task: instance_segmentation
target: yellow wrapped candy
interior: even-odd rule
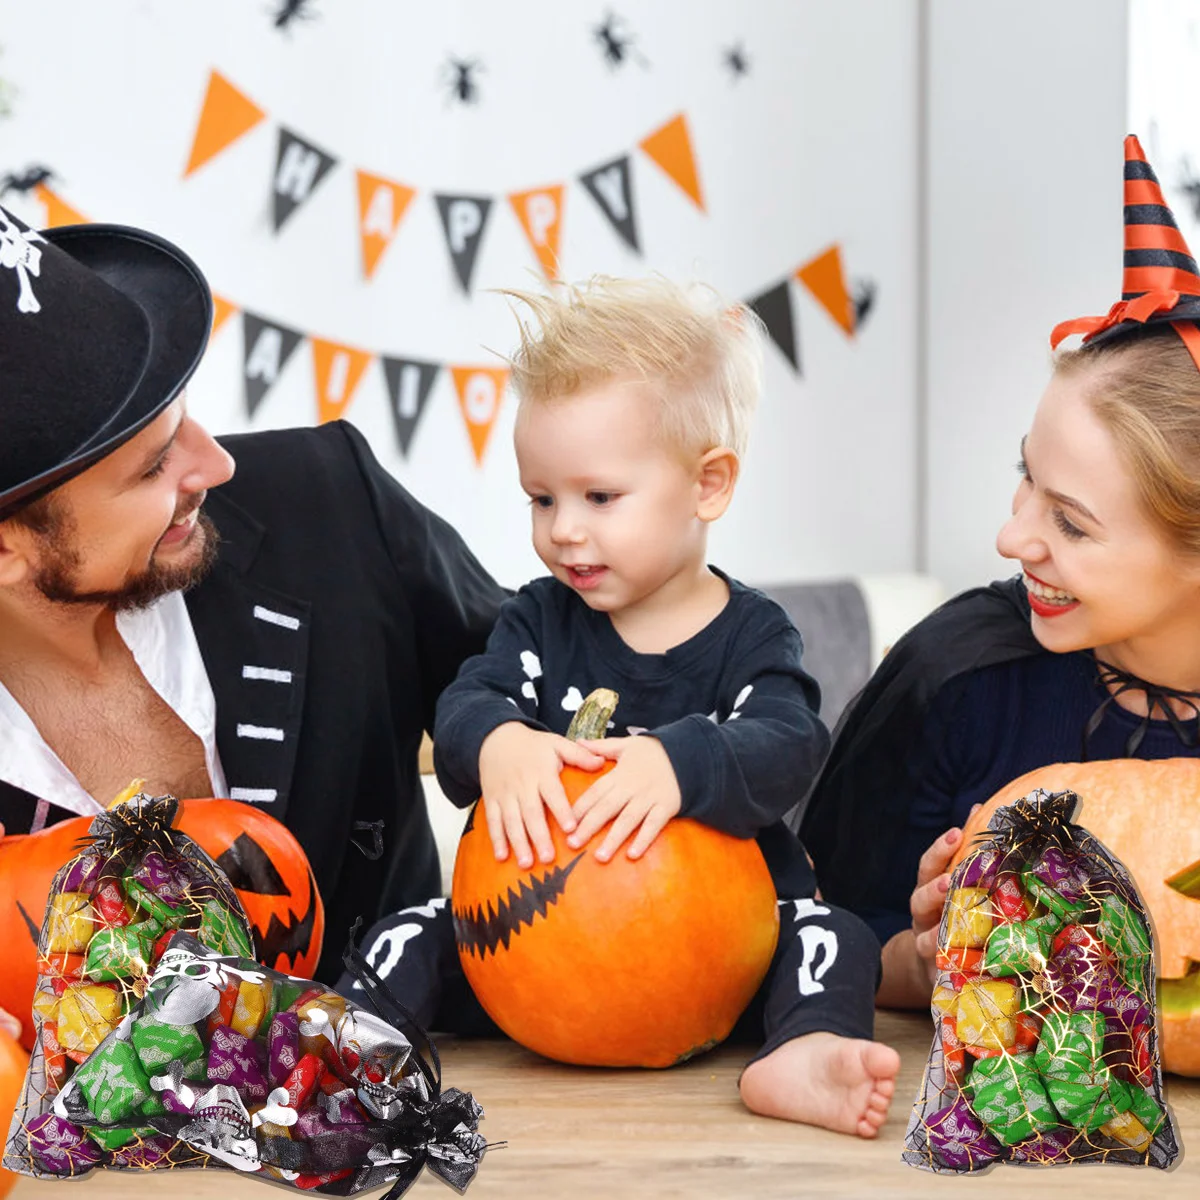
[[[91,1054],[122,1017],[120,996],[114,988],[99,984],[85,984],[77,983],[68,985],[61,998],[58,1013],[58,1040],[62,1049]]]
[[[52,953],[76,953],[84,951],[87,947],[94,928],[88,895],[76,892],[61,892],[52,896],[50,905],[47,950]]]
[[[32,1008],[33,1013],[40,1017],[43,1023],[56,1021],[60,998],[54,991],[39,991],[35,995]]]
[[[942,1015],[952,1016],[959,999],[959,993],[952,988],[942,986],[935,989],[932,998],[932,1004]]]
[[[1017,1031],[1015,1020],[1020,1008],[1020,992],[1015,984],[1001,980],[966,981],[959,996],[956,1012],[956,1027],[959,1038],[965,1045],[997,1050],[1007,1049],[1015,1044]]]
[[[1152,1135],[1132,1112],[1126,1111],[1117,1115],[1099,1127],[1101,1132],[1131,1147],[1140,1153],[1144,1153],[1152,1143]]]
[[[346,1002],[341,996],[331,992],[327,992],[305,1003],[296,1010],[299,1020],[299,1043],[302,1053],[311,1054],[321,1057],[326,1044],[333,1044],[337,1024],[345,1012]]]
[[[981,947],[985,945],[993,923],[992,911],[987,888],[961,887],[953,889],[949,894],[948,903],[946,945],[950,947]]]
[[[259,983],[248,980],[242,980],[239,986],[238,993],[230,1023],[231,1029],[249,1038],[254,1038],[257,1034],[266,1012],[270,997],[271,984],[266,982]]]

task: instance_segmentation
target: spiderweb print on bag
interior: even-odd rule
[[[98,1067],[91,1056],[145,994],[148,976],[177,931],[187,930],[217,952],[252,955],[249,921],[227,876],[200,846],[172,826],[179,809],[175,798],[139,795],[95,817],[77,855],[58,871],[51,886],[38,944],[38,974],[32,1014],[36,1039],[23,1088],[8,1135],[3,1164],[9,1170],[40,1177],[77,1177],[99,1166],[133,1169],[211,1165],[206,1155],[153,1128],[148,1119],[167,1110],[146,1082],[177,1050],[163,1029],[127,1047],[129,1053]],[[98,1111],[86,1126],[72,1119],[62,1102],[64,1091],[81,1079],[92,1080]],[[203,1070],[204,1063],[189,1063],[188,1070]]]
[[[89,1153],[136,1122],[143,1141],[157,1138],[175,1150],[277,1185],[342,1197],[390,1183],[386,1200],[400,1196],[427,1167],[460,1192],[472,1181],[487,1145],[476,1127],[483,1111],[468,1092],[441,1088],[439,1059],[432,1043],[414,1024],[405,1029],[310,981],[278,973],[243,955],[220,955],[186,933],[175,933],[138,1000],[57,1093],[52,1116],[79,1133]],[[383,1013],[390,995],[369,967],[359,961],[368,1001]]]
[[[936,1030],[925,1075],[906,1133],[904,1162],[940,1173],[964,1173],[1002,1162],[1042,1165],[1108,1161],[1168,1168],[1180,1153],[1170,1113],[1164,1104],[1155,1007],[1155,974],[1151,928],[1133,882],[1123,865],[1092,835],[1072,821],[1080,799],[1072,792],[1038,791],[995,813],[977,848],[954,870],[940,926],[932,1010]]]

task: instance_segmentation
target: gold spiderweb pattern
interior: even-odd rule
[[[1080,798],[1071,792],[1049,793],[1039,790],[996,813],[975,849],[954,871],[939,931],[936,980],[931,1005],[936,1033],[906,1135],[904,1161],[936,1172],[965,1173],[1003,1161],[1040,1165],[1107,1161],[1169,1167],[1178,1155],[1177,1141],[1163,1097],[1154,1005],[1155,979],[1151,930],[1137,890],[1122,864],[1073,819]]]
[[[210,1158],[172,1137],[159,1134],[148,1121],[166,1110],[148,1083],[151,1071],[163,1067],[165,1047],[122,1040],[122,1057],[99,1068],[91,1058],[145,994],[147,979],[174,934],[189,931],[212,950],[253,957],[250,924],[227,876],[203,849],[173,826],[179,808],[177,799],[139,794],[97,816],[75,857],[59,870],[51,886],[38,944],[38,974],[32,1012],[36,1043],[5,1147],[4,1167],[37,1177],[73,1177],[100,1166],[137,1170],[210,1165]],[[64,1106],[64,1088],[75,1077],[87,1105]]]

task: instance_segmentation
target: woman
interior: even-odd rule
[[[1200,275],[1135,138],[1126,140],[1126,241],[1124,298],[1104,317],[1068,322],[1054,330],[1053,346],[1073,331],[1087,334],[1083,349],[1061,353],[1023,445],[1011,518],[999,532],[997,549],[1021,567],[1020,578],[963,594],[926,619],[895,647],[846,718],[804,814],[801,830],[826,898],[860,914],[883,942],[883,980],[876,1000],[882,1006],[921,1007],[929,1003],[938,925],[949,882],[946,872],[972,808],[1024,772],[1056,761],[1200,755],[1200,328]]]

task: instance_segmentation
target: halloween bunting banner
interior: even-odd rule
[[[398,182],[361,167],[355,169],[357,188],[357,216],[364,279],[371,280],[418,191],[428,192],[437,206],[453,272],[464,293],[469,295],[482,241],[496,195],[448,193]],[[211,69],[184,174],[185,178],[210,162],[267,118],[266,112],[217,71]],[[273,230],[278,233],[342,160],[298,132],[279,123],[271,197]],[[506,193],[509,204],[547,280],[557,279],[568,183],[557,182]],[[577,174],[576,178],[623,243],[635,254],[641,254],[631,154],[623,152]],[[636,145],[703,213],[706,207],[687,116],[680,112],[642,138]]]
[[[504,367],[452,364],[358,347],[295,328],[266,315],[244,309],[225,295],[214,294],[213,335],[240,312],[243,338],[242,365],[245,412],[251,420],[303,342],[311,344],[316,423],[345,418],[373,360],[379,358],[400,455],[410,458],[415,435],[444,367],[448,371],[476,466],[482,467],[507,386],[508,372]],[[797,375],[803,373],[791,283],[799,281],[849,338],[855,338],[871,304],[856,301],[846,284],[840,247],[836,242],[746,301]],[[551,185],[508,197],[548,277],[554,279],[564,192],[562,185]],[[480,237],[492,205],[489,197],[438,196],[452,256],[458,246],[455,268],[466,292]],[[365,214],[375,213],[377,242],[363,242],[364,266],[375,267],[413,194],[405,185],[360,173],[360,204]],[[87,218],[43,183],[34,189],[45,208],[47,227],[86,222]],[[601,185],[600,174],[620,165],[615,160],[591,173],[604,205],[627,194],[629,173],[623,165]],[[630,207],[629,234],[637,241]]]

